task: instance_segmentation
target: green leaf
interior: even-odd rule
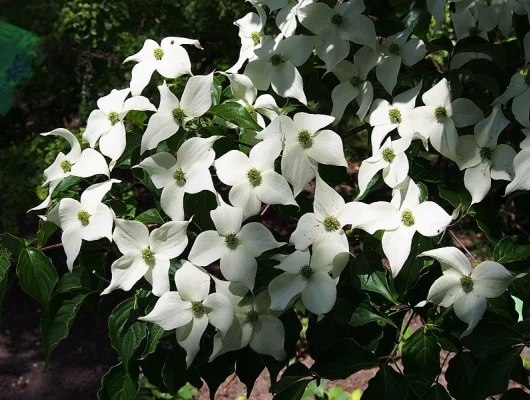
[[[23,239],[12,235],[8,233],[3,233],[5,234],[0,234],[0,249],[6,249],[9,253],[7,258],[13,259],[18,258],[23,249],[27,246],[26,245]]]
[[[132,368],[131,367],[128,374],[122,362],[117,365],[112,367],[102,379],[102,385],[97,394],[98,400],[134,400],[139,389],[138,374],[138,367],[134,366],[134,373],[131,373]]]
[[[424,392],[429,388],[436,377],[440,372],[440,347],[435,336],[427,328],[420,328],[413,333],[410,337],[405,340],[402,349],[404,372],[410,382],[417,390],[420,394]]]
[[[296,362],[289,366],[288,366],[282,375],[281,379],[277,382],[275,382],[271,385],[270,390],[273,393],[278,393],[284,390],[298,381],[302,379],[312,378],[313,374],[312,373],[307,366],[300,362]]]
[[[71,175],[62,180],[56,188],[55,187],[54,193],[59,193],[65,191],[71,187],[78,183],[82,180],[82,178]]]
[[[297,382],[289,386],[284,390],[276,394],[273,398],[275,400],[297,400],[301,399],[310,380],[308,379],[297,381]]]
[[[368,369],[377,366],[378,362],[377,357],[371,352],[366,350],[362,347],[353,339],[343,339],[332,344],[322,351],[320,353],[311,369],[320,376],[331,380],[347,378],[356,372],[363,369]]]
[[[453,50],[452,56],[453,56],[459,53],[466,52],[480,53],[489,55],[499,66],[503,67],[506,63],[506,53],[501,44],[493,44],[489,42],[489,41],[477,36],[470,36],[465,38],[458,41],[455,46]]]
[[[374,377],[368,382],[368,386],[362,396],[362,400],[402,400],[407,398],[408,386],[406,378],[395,370],[388,366],[382,366]]]
[[[145,224],[160,224],[160,225],[164,224],[164,220],[163,219],[157,210],[157,209],[153,208],[144,212],[136,217],[136,220]]]
[[[54,232],[58,230],[58,226],[55,224],[49,221],[48,221],[41,224],[37,233],[37,240],[38,246],[39,248],[43,246]]]
[[[64,275],[59,281],[56,288],[56,294],[76,291],[86,291],[90,290],[90,275],[87,270],[81,267],[77,266],[71,272]]]
[[[492,352],[497,352],[501,350],[509,348],[522,343],[522,338],[519,332],[502,323],[498,323],[484,319],[473,329],[472,333],[462,339],[462,343],[479,358],[482,359]]]
[[[444,176],[443,169],[434,167],[429,160],[421,157],[416,157],[411,163],[410,176],[416,181],[423,181],[435,183],[440,183],[444,181]]]
[[[383,314],[376,310],[366,297],[359,305],[355,310],[352,315],[349,324],[353,326],[359,326],[364,325],[371,322],[383,323],[387,323],[396,326],[392,320],[388,318]]]
[[[509,236],[511,237],[506,237],[500,240],[495,247],[493,256],[495,261],[502,264],[508,263],[525,259],[530,258],[530,244],[527,237],[519,236]]]
[[[392,287],[387,279],[387,272],[383,265],[381,260],[382,258],[377,252],[367,247],[353,262],[350,272],[350,276],[351,280],[355,286],[363,290],[377,293],[396,305],[397,299]]]
[[[439,193],[440,197],[446,200],[456,209],[460,204],[462,210],[466,210],[469,206],[471,202],[471,197],[468,192],[465,188],[455,187],[451,185],[450,188],[445,185],[439,185]]]
[[[255,121],[251,115],[245,108],[245,107],[235,102],[227,102],[229,103],[220,104],[213,106],[208,112],[223,119],[233,123],[242,128],[249,129],[256,131],[261,131],[262,127]]]
[[[255,382],[265,367],[261,359],[260,355],[255,352],[247,346],[239,351],[236,360],[236,374],[243,384],[245,384],[247,392],[247,398],[249,398]]]
[[[168,389],[170,394],[176,396],[181,388],[189,381],[187,367],[186,368],[185,352],[179,345],[175,345],[165,360],[162,370],[162,378],[164,383]]]
[[[471,384],[473,373],[478,362],[478,361],[470,352],[459,352],[449,362],[445,375],[447,382],[447,387],[451,396],[459,400],[463,400],[472,399]]]
[[[51,260],[38,250],[32,247],[28,247],[20,253],[17,269],[17,275],[19,276],[20,284],[23,290],[40,303],[44,310],[48,310],[50,297],[54,287],[58,280],[58,276]]]
[[[523,389],[517,388],[513,388],[509,390],[501,397],[501,399],[499,400],[530,400],[530,394],[526,393]]]
[[[451,400],[451,398],[444,387],[441,384],[437,383],[428,389],[422,397],[422,400]]]
[[[50,302],[50,309],[42,315],[40,324],[45,351],[45,366],[48,366],[51,354],[59,343],[68,336],[72,324],[83,302],[89,293],[65,293],[53,298]]]
[[[4,252],[0,252],[0,309],[1,311],[3,301],[6,293],[8,282],[10,262],[7,256]],[[0,312],[0,324],[2,320],[2,316]]]

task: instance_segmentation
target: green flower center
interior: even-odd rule
[[[235,233],[230,233],[225,236],[225,243],[227,247],[231,250],[235,250],[241,243],[240,239],[239,239]]]
[[[172,116],[175,122],[180,125],[183,125],[183,121],[186,116],[185,112],[180,108],[176,107],[178,108],[173,109],[172,112]]]
[[[269,63],[274,67],[276,67],[280,65],[285,62],[285,61],[282,55],[280,54],[272,54],[269,59]]]
[[[246,111],[253,116],[257,115],[256,114],[256,111],[253,105],[248,104],[248,105],[245,106]]]
[[[262,181],[262,177],[260,171],[255,168],[251,168],[247,173],[247,178],[248,176],[249,181],[253,187],[256,187],[260,185]]]
[[[486,147],[480,147],[480,153],[479,151],[480,157],[484,160],[491,160],[493,152],[492,148],[484,146]]]
[[[153,54],[156,60],[161,60],[163,58],[164,54],[164,50],[162,48],[158,47],[159,48],[154,49]]]
[[[201,301],[193,301],[191,304],[191,309],[193,313],[196,317],[199,317],[203,315],[205,310],[204,309],[203,302]]]
[[[302,148],[307,149],[311,148],[313,144],[313,139],[311,134],[306,130],[303,130],[298,133],[298,141],[300,144]]]
[[[354,77],[350,78],[349,82],[352,87],[356,87],[356,88],[360,86],[362,82],[362,81],[359,77],[353,76]]]
[[[246,315],[247,319],[248,319],[249,323],[253,324],[257,322],[259,318],[259,314],[254,310],[250,310]]]
[[[382,157],[386,162],[391,163],[392,163],[396,155],[395,154],[394,150],[391,148],[384,148],[382,152]]]
[[[300,267],[300,275],[306,279],[310,279],[313,275],[314,274],[314,270],[311,266],[307,265],[302,265],[304,266]]]
[[[141,256],[142,258],[146,264],[150,264],[154,262],[155,260],[155,256],[154,252],[149,248],[151,247],[148,247],[143,250],[142,249]]]
[[[408,227],[413,226],[415,223],[415,221],[413,213],[409,210],[406,210],[402,212],[402,214],[401,219],[404,225]]]
[[[399,109],[394,108],[389,110],[389,117],[392,123],[400,123],[401,121],[401,113]]]
[[[336,218],[332,216],[327,216],[323,221],[323,225],[326,231],[330,232],[335,231],[341,228],[341,224],[339,222]]]
[[[470,27],[468,30],[469,35],[472,36],[476,36],[480,34],[482,32],[476,27]]]
[[[255,31],[253,31],[250,36],[250,37],[253,41],[255,46],[259,45],[260,41],[260,36],[259,32]]]
[[[440,122],[446,118],[447,118],[448,114],[447,115],[447,110],[445,106],[439,106],[435,108],[435,116],[438,121],[439,122]]]
[[[114,125],[119,122],[119,115],[117,112],[113,111],[111,111],[108,115],[108,120],[112,123],[110,124]]]
[[[70,161],[66,160],[65,160],[60,163],[60,166],[64,173],[70,172],[71,170],[72,165]]]
[[[470,293],[473,289],[474,283],[473,285],[473,280],[470,275],[465,275],[460,278],[460,283],[462,288],[465,293]]]
[[[344,18],[342,14],[336,13],[331,16],[331,23],[336,26],[339,27],[343,24],[344,20]]]
[[[83,226],[87,226],[89,223],[90,218],[91,216],[87,211],[83,210],[81,211],[79,211],[77,215],[78,220],[80,221]]]
[[[179,169],[174,172],[173,177],[177,183],[181,184],[186,182],[185,175],[185,174],[181,169]]]
[[[400,48],[401,47],[397,44],[393,43],[389,46],[389,53],[395,55],[399,54]]]

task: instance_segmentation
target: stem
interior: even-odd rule
[[[341,135],[343,138],[351,136],[357,133],[361,132],[365,130],[370,126],[368,123],[365,123],[345,132]]]
[[[59,248],[63,247],[63,244],[61,243],[56,243],[58,244],[51,245],[44,247],[40,248],[41,253],[42,252]]]
[[[401,332],[401,334],[398,330],[398,335],[397,335],[394,348],[387,358],[384,364],[388,364],[393,358],[393,357],[399,346],[400,341],[403,339],[404,335],[410,324],[415,314],[415,312],[411,312],[411,313],[405,326]]]
[[[449,351],[443,361],[442,365],[441,366],[440,373],[438,374],[436,378],[435,383],[438,383],[440,377],[443,372],[443,368],[450,354],[450,352]]]
[[[475,257],[467,250],[467,249],[456,236],[453,232],[449,230],[450,235],[459,243],[466,252],[473,260],[475,263],[476,261]]]

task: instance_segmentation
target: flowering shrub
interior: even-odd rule
[[[113,296],[118,289],[131,294],[109,316],[109,332],[120,361],[104,376],[98,399],[133,399],[138,391],[140,371],[159,390],[175,394],[188,382],[199,388],[205,380],[212,392],[234,371],[250,390],[265,366],[271,375],[271,390],[278,399],[300,399],[311,380],[344,379],[362,369],[380,367],[362,398],[482,398],[506,392],[510,379],[529,387],[520,354],[530,340],[529,244],[525,227],[518,222],[527,213],[530,184],[530,81],[527,74],[530,46],[525,2],[450,2],[443,0],[410,3],[352,0],[331,5],[313,0],[253,0],[254,9],[237,21],[241,43],[240,57],[228,71],[192,71],[187,46],[202,48],[198,40],[174,37],[146,41],[140,51],[124,60],[133,64],[130,85],[99,98],[80,141],[62,127],[42,135],[65,139],[71,147],[44,170],[49,196],[32,210],[42,213],[37,239],[23,240],[7,234],[0,236],[1,297],[7,288],[9,259],[18,257],[17,273],[21,287],[43,307],[41,326],[46,359],[66,336],[82,304],[98,305],[99,295]],[[494,249],[483,263],[453,244],[452,226],[475,223]],[[59,278],[56,268],[44,253],[49,238],[59,228],[69,272]],[[314,364],[309,368],[295,357],[301,330],[300,316],[310,316],[304,340]],[[365,131],[371,157],[358,158],[351,139]],[[446,373],[449,394],[439,383],[441,350],[453,354]],[[422,326],[402,343],[402,369],[394,360],[400,342],[414,317]],[[449,8],[454,35],[447,28],[445,8]],[[346,172],[359,163],[356,182]],[[502,222],[509,209],[514,221]]]

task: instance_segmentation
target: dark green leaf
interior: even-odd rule
[[[297,381],[297,382],[289,386],[283,391],[276,394],[273,398],[275,400],[297,400],[301,399],[310,380],[308,379]]]
[[[255,382],[265,367],[259,355],[247,346],[238,352],[236,363],[236,374],[243,384],[245,384],[247,392],[247,397],[249,398]]]
[[[522,342],[519,332],[502,323],[493,322],[486,319],[484,319],[473,329],[472,333],[462,339],[463,344],[480,359],[481,359],[493,352],[499,351],[503,349],[507,349]]]
[[[493,256],[495,261],[502,264],[508,263],[525,259],[530,258],[530,244],[527,237],[519,236],[509,236],[511,237],[506,237],[499,241],[495,247]]]
[[[187,370],[184,350],[176,345],[174,347],[166,358],[162,370],[162,378],[164,383],[168,389],[170,394],[176,396],[181,387],[183,387],[188,381]]]
[[[54,193],[57,193],[62,192],[68,189],[76,184],[82,180],[83,179],[78,177],[71,175],[62,180],[56,188],[55,187]]]
[[[157,210],[153,208],[144,212],[136,217],[136,221],[138,221],[147,224],[162,224],[165,222],[164,221]]]
[[[2,304],[4,299],[8,284],[10,262],[7,256],[7,254],[0,252],[0,309],[1,311]],[[2,320],[2,316],[0,312],[0,324]]]
[[[431,162],[424,158],[420,157],[416,157],[411,163],[410,176],[416,181],[423,181],[435,183],[440,183],[444,181],[444,174],[442,169],[434,167]]]
[[[26,245],[23,239],[12,235],[8,233],[3,233],[5,234],[0,234],[0,249],[6,249],[9,253],[7,258],[14,259],[18,258],[21,252]]]
[[[482,53],[488,55],[498,64],[503,68],[506,63],[506,53],[501,44],[492,44],[487,40],[477,36],[470,36],[465,38],[458,41],[455,46],[453,50],[453,56],[459,53],[466,52]]]
[[[129,374],[122,363],[112,367],[102,379],[102,385],[97,394],[98,400],[134,400],[139,389],[138,376],[138,367],[134,365],[134,368],[129,368]]]
[[[473,394],[471,391],[471,382],[473,378],[473,373],[478,362],[478,361],[470,352],[459,352],[449,362],[445,375],[447,382],[447,387],[451,396],[459,400],[467,400],[473,398]]]
[[[423,393],[429,388],[436,377],[440,372],[440,347],[435,336],[427,328],[420,328],[405,340],[402,349],[404,372],[413,386],[419,394]]]
[[[90,290],[90,275],[88,271],[84,268],[77,266],[71,272],[64,275],[59,281],[56,288],[56,293],[62,293],[76,291],[86,291]]]
[[[362,396],[363,400],[402,400],[407,398],[408,386],[406,378],[395,370],[388,366],[382,366],[375,376],[368,382],[368,386]]]
[[[168,356],[169,352],[166,348],[158,347],[154,352],[150,354],[144,359],[140,361],[142,372],[150,383],[156,386],[159,390],[163,392],[167,392],[168,390],[163,380],[162,373],[162,369],[164,365],[165,361]]]
[[[300,362],[295,362],[295,363],[287,367],[279,381],[272,384],[270,390],[273,393],[277,393],[281,392],[298,381],[302,379],[312,378],[312,374],[307,366]]]
[[[395,326],[394,322],[383,314],[376,310],[366,297],[354,311],[351,317],[350,325],[355,326],[360,326],[372,322],[383,323],[387,323]]]
[[[215,105],[209,111],[210,113],[223,119],[233,123],[242,128],[249,129],[256,131],[260,131],[262,130],[261,126],[257,123],[246,109],[241,104],[234,102],[227,102],[227,103]]]
[[[501,397],[501,399],[499,400],[530,400],[530,394],[529,394],[522,389],[517,388],[513,388],[509,390]]]
[[[39,248],[43,246],[54,232],[57,231],[58,227],[57,225],[49,221],[48,221],[41,224],[37,233],[37,240],[38,246]]]
[[[422,397],[422,400],[451,400],[451,398],[444,387],[441,384],[437,383],[436,384],[429,388]]]

